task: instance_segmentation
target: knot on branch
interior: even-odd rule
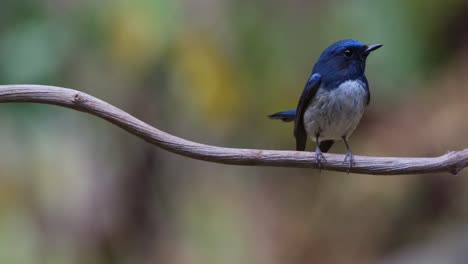
[[[456,164],[455,164],[451,166],[450,169],[450,173],[457,176],[462,169],[463,171],[463,167]]]
[[[78,105],[83,103],[86,102],[86,99],[84,95],[80,92],[76,92],[73,96],[72,101],[73,104],[78,104]]]

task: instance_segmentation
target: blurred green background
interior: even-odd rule
[[[355,154],[377,156],[433,156],[468,147],[466,115],[468,96],[468,2],[463,0],[431,1],[415,0],[293,1],[259,0],[101,0],[3,0],[0,12],[0,84],[29,83],[55,85],[84,91],[104,100],[169,133],[198,142],[231,147],[273,149],[294,149],[291,124],[268,120],[265,115],[294,107],[313,64],[325,47],[339,39],[355,38],[365,43],[382,43],[386,45],[368,58],[367,76],[371,85],[372,102],[350,142]],[[457,177],[446,174],[389,177],[356,175],[301,169],[228,166],[192,160],[163,151],[95,117],[58,107],[33,104],[1,104],[0,112],[0,263],[269,263],[468,263],[468,182],[465,171]],[[343,153],[343,144],[338,144],[331,151]]]

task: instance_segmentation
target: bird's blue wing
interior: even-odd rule
[[[363,82],[365,86],[364,87],[367,93],[366,104],[367,105],[369,105],[371,97],[370,99],[370,89],[368,81],[366,77],[364,76],[363,75],[361,81]]]
[[[307,133],[304,126],[304,119],[303,121],[304,114],[310,102],[315,96],[320,85],[321,81],[321,75],[318,73],[316,73],[311,75],[306,84],[303,91],[298,104],[296,114],[295,122],[294,135],[296,139],[296,150],[304,151],[306,147],[307,137]]]

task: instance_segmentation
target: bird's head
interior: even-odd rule
[[[382,44],[378,44],[366,45],[356,40],[348,39],[336,42],[324,50],[314,67],[314,72],[319,73],[325,78],[328,76],[343,79],[353,79],[358,78],[364,74],[366,59],[371,52],[383,46]]]

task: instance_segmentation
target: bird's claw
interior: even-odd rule
[[[323,154],[319,148],[316,148],[315,155],[316,153],[316,161],[317,165],[320,170],[322,169],[322,164],[327,162],[327,161]]]
[[[349,173],[351,169],[351,168],[355,166],[355,162],[354,157],[351,151],[349,149],[346,153],[345,160],[344,158],[343,164],[347,163],[347,161],[349,165],[348,170],[347,172]]]

